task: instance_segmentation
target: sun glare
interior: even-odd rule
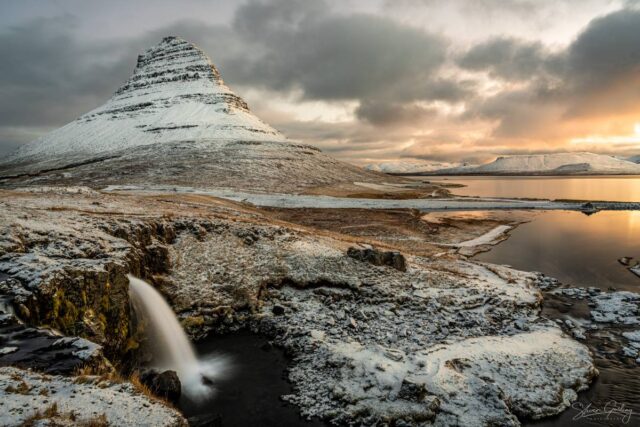
[[[634,129],[636,135],[640,135],[640,122],[639,122],[635,124]]]

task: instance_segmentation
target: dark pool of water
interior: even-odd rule
[[[611,287],[621,290],[640,292],[640,279],[618,262],[619,258],[627,256],[637,258],[640,262],[640,212],[617,211],[611,212],[600,212],[590,216],[577,212],[553,212],[539,213],[532,221],[521,225],[511,232],[510,238],[488,251],[477,255],[474,259],[499,264],[507,264],[517,269],[528,271],[539,271],[556,278],[566,284],[581,287],[593,286],[605,290]]]
[[[193,426],[221,426],[225,427],[262,426],[268,427],[299,426],[321,427],[326,425],[318,420],[307,421],[301,418],[296,407],[281,400],[279,396],[292,393],[292,387],[286,377],[286,369],[289,362],[282,350],[270,346],[267,339],[247,331],[220,336],[213,336],[195,345],[200,356],[223,355],[230,357],[232,367],[228,376],[216,384],[216,393],[210,400],[197,404],[183,400],[178,405]]]

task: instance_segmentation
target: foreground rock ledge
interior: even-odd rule
[[[15,368],[0,368],[0,425],[6,426],[21,425],[26,422],[40,419],[55,425],[72,425],[84,422],[88,425],[137,426],[147,425],[152,426],[181,427],[189,425],[177,411],[150,399],[136,391],[131,384],[110,382],[97,377],[73,378],[40,374]]]
[[[597,373],[587,348],[563,334],[556,324],[539,317],[541,295],[536,286],[537,276],[500,266],[467,261],[435,247],[431,256],[426,249],[421,257],[404,252],[406,271],[349,257],[349,246],[372,243],[336,233],[323,232],[274,220],[266,212],[240,204],[202,196],[176,195],[147,196],[104,194],[89,190],[46,189],[41,192],[3,192],[1,202],[0,267],[23,285],[12,290],[15,299],[28,292],[38,301],[52,295],[47,289],[61,290],[76,309],[58,312],[59,325],[72,324],[83,337],[93,334],[91,313],[106,309],[90,300],[83,306],[83,290],[101,291],[105,299],[125,292],[119,277],[126,269],[152,281],[167,297],[193,337],[247,327],[269,336],[292,356],[289,378],[295,391],[284,398],[298,406],[304,416],[316,416],[338,425],[520,425],[520,419],[545,417],[562,412]],[[88,273],[96,277],[111,268],[108,284],[76,279]],[[103,313],[117,315],[116,304]],[[59,255],[69,245],[80,249]],[[32,304],[45,311],[46,304]],[[120,338],[127,343],[131,333]],[[62,321],[73,314],[73,322]],[[42,311],[40,318],[52,318]]]

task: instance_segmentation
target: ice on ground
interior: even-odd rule
[[[507,225],[500,225],[491,230],[483,235],[473,239],[451,245],[462,248],[467,247],[474,247],[484,245],[489,245],[494,243],[510,230],[514,227]]]
[[[602,323],[616,323],[628,325],[640,324],[640,294],[624,291],[619,292],[603,293],[592,297],[592,301],[595,303],[595,307],[591,310],[591,315],[594,321]]]
[[[57,406],[58,415],[49,421],[65,421],[63,417],[67,417],[67,423],[72,423],[68,418],[73,411],[77,422],[88,421],[103,415],[110,426],[167,426],[186,427],[187,423],[180,413],[157,401],[150,399],[136,390],[130,383],[117,383],[95,377],[85,377],[80,381],[67,377],[46,375],[14,368],[0,368],[0,426],[20,426],[38,411],[44,412],[46,408],[54,404]]]

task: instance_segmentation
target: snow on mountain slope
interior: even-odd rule
[[[246,103],[223,83],[219,72],[204,53],[194,45],[178,37],[165,37],[159,44],[139,56],[133,75],[105,104],[83,115],[74,121],[22,147],[0,163],[0,184],[21,185],[32,183],[99,186],[113,184],[166,184],[240,188],[265,191],[298,191],[305,188],[349,181],[380,181],[389,178],[336,160],[307,145],[290,142],[280,133],[251,113]]]
[[[367,164],[364,169],[391,174],[408,174],[415,173],[426,172],[463,166],[459,163],[435,162],[416,160],[407,160],[403,161],[393,161]]]
[[[131,78],[103,105],[83,115],[74,121],[20,148],[10,159],[33,155],[55,155],[70,152],[98,153],[153,143],[208,139],[233,140],[239,139],[262,140],[284,140],[283,136],[251,113],[246,103],[224,84],[218,71],[205,54],[194,45],[176,37],[166,37],[157,45],[138,57],[137,65]]]
[[[640,155],[636,155],[634,156],[630,156],[623,160],[625,160],[629,161],[633,163],[640,163]]]
[[[562,153],[531,155],[520,155],[508,157],[499,157],[493,162],[475,167],[468,167],[452,168],[439,171],[439,173],[456,174],[554,174],[562,175],[581,174],[640,174],[640,165],[624,160],[619,159],[612,156],[589,153]]]

